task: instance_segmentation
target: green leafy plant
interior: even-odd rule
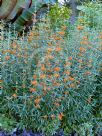
[[[7,118],[4,114],[0,114],[0,129],[3,130],[8,131],[8,132],[12,131],[12,128],[13,130],[16,125],[16,122],[14,118]]]
[[[50,18],[50,22],[52,27],[59,27],[65,24],[70,17],[71,13],[71,9],[69,9],[69,8],[65,6],[60,6],[58,3],[53,6],[51,8],[49,12],[48,17]]]

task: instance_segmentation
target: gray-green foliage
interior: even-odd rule
[[[92,27],[96,28],[94,27],[102,28],[102,4],[100,3],[94,2],[90,2],[92,3],[87,3],[81,6],[78,6],[77,9],[80,10],[79,18],[83,19],[83,23],[81,24],[88,26],[88,27]]]
[[[14,118],[9,118],[4,115],[5,114],[0,114],[0,129],[10,132],[11,132],[14,127],[16,126],[16,122]]]

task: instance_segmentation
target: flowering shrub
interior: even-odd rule
[[[2,112],[4,113],[8,112],[10,116],[15,116],[20,128],[24,128],[31,129],[44,132],[48,135],[54,134],[61,126],[67,133],[73,130],[81,130],[80,126],[86,123],[85,130],[87,130],[87,126],[92,127],[93,117],[92,110],[96,103],[93,96],[96,90],[97,84],[94,82],[97,80],[96,77],[99,73],[98,69],[100,68],[99,63],[101,63],[101,53],[102,37],[101,39],[102,32],[98,30],[92,31],[87,30],[84,26],[80,25],[75,27],[66,38],[64,37],[65,33],[66,26],[63,26],[54,33],[49,27],[47,24],[39,26],[39,31],[34,26],[27,36],[17,37],[16,33],[12,36],[10,31],[4,34],[2,30],[1,35],[1,58],[2,62],[1,73],[2,73],[1,80],[1,90]],[[3,39],[5,35],[5,40]]]
[[[50,23],[51,27],[56,28],[57,27],[61,27],[61,26],[66,24],[71,15],[71,11],[72,13],[71,9],[65,6],[60,6],[60,4],[56,3],[58,4],[56,4],[53,6],[51,8],[49,12],[48,16],[50,20]]]
[[[102,4],[99,2],[89,2],[83,5],[84,6],[79,6],[78,8],[81,12],[79,14],[79,18],[78,16],[79,20],[78,18],[79,24],[80,24],[84,25],[90,28],[97,28],[95,27],[100,28],[102,28],[102,22],[101,24],[102,20],[102,13],[101,15],[102,11]]]

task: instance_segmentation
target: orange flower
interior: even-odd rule
[[[38,98],[34,100],[34,103],[38,105],[40,103],[41,99],[39,98]]]
[[[60,84],[60,83],[55,82],[54,81],[53,86],[58,86],[59,88]]]
[[[77,27],[78,30],[83,30],[84,28],[84,26],[80,25],[78,26]]]
[[[12,50],[8,53],[12,54],[16,54],[16,50]]]
[[[66,33],[64,31],[60,31],[59,33],[58,31],[58,34],[63,35]]]
[[[62,50],[62,48],[60,47],[56,47],[55,51],[57,51],[57,52]]]
[[[64,78],[63,81],[65,83],[69,80],[66,78]]]
[[[32,83],[30,84],[37,86],[38,84],[39,83],[35,80],[30,82]]]
[[[88,37],[87,36],[83,36],[82,39],[86,41],[88,40]]]
[[[62,38],[58,37],[54,37],[55,40],[60,40]]]
[[[30,88],[30,92],[36,92],[36,88]]]
[[[60,113],[58,116],[59,120],[62,120],[63,116],[64,116],[63,113]]]
[[[41,74],[40,77],[42,79],[46,78],[46,75],[45,74]]]
[[[70,56],[69,59],[70,60],[74,59]]]
[[[82,52],[85,52],[87,50],[83,47],[81,47],[78,49]]]
[[[87,41],[81,41],[80,44],[87,45],[90,43]]]
[[[36,79],[38,77],[35,75],[33,75],[33,78]]]
[[[43,63],[41,66],[41,70],[44,71],[46,70],[45,65]]]
[[[6,61],[10,59],[10,56],[6,56],[5,59]]]
[[[32,38],[34,37],[30,36],[27,38],[28,42],[30,42],[34,39]]]
[[[55,72],[54,77],[56,77],[56,78],[60,77],[60,75],[56,73]]]
[[[86,71],[85,74],[86,75],[90,75],[92,73],[90,71]]]
[[[102,39],[102,35],[100,35],[99,38]]]
[[[15,94],[11,95],[15,98],[17,98],[17,94]]]
[[[66,62],[64,66],[67,67],[67,66],[71,66],[71,62]]]
[[[74,81],[75,79],[73,77],[69,77],[69,79],[70,81]]]
[[[47,51],[49,53],[53,51],[53,49],[52,48],[48,48]]]
[[[55,66],[54,71],[60,71],[60,67],[56,67]]]
[[[70,93],[67,91],[65,91],[64,94],[68,95]]]
[[[50,59],[54,59],[55,58],[51,55],[47,55],[46,57]]]
[[[15,49],[18,47],[17,43],[13,41],[14,42],[10,45]]]
[[[79,59],[78,62],[81,63],[82,63],[82,59]]]
[[[0,83],[2,83],[4,81],[0,79]]]
[[[64,74],[70,75],[70,71],[64,71]]]

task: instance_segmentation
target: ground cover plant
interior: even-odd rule
[[[16,31],[10,29],[10,27],[8,31],[4,28],[2,23],[1,29],[0,42],[1,65],[0,94],[0,112],[3,117],[11,122],[11,126],[23,130],[25,129],[29,131],[38,132],[44,133],[45,135],[50,136],[56,133],[59,129],[63,129],[66,136],[68,136],[71,132],[75,131],[81,136],[94,136],[102,131],[102,124],[101,120],[102,116],[101,106],[102,74],[102,33],[102,29],[96,25],[91,28],[79,21],[83,14],[81,14],[78,20],[73,27],[69,27],[69,23],[61,24],[59,28],[55,26],[55,29],[52,29],[50,23],[50,19],[44,18],[38,25],[33,27],[28,33],[23,32],[21,37]],[[5,130],[11,130],[11,127],[7,127],[9,123],[5,125],[6,124],[1,120],[5,119],[0,118],[2,124],[0,124],[1,129],[8,128]]]

